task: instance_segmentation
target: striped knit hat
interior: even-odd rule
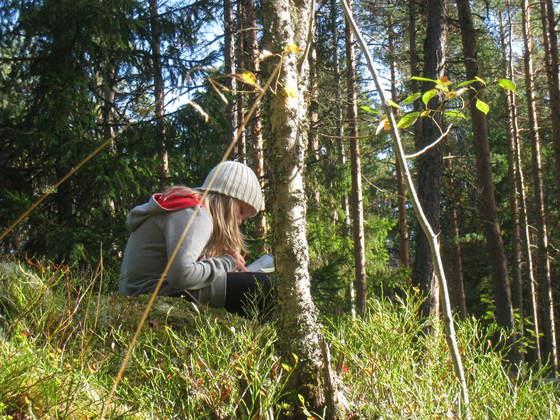
[[[199,190],[217,192],[237,199],[253,208],[255,214],[264,209],[264,201],[259,181],[252,169],[242,163],[231,161],[226,161],[219,164],[211,170]]]

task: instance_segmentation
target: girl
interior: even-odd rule
[[[170,187],[163,194],[154,194],[147,203],[133,208],[127,217],[126,226],[131,233],[127,243],[121,267],[119,292],[126,295],[135,295],[153,292],[170,256],[174,251],[188,223],[191,224],[158,294],[170,296],[185,296],[195,302],[216,307],[225,307],[228,311],[247,316],[244,306],[245,300],[252,299],[257,289],[262,289],[260,304],[262,309],[270,303],[271,280],[264,273],[248,273],[242,255],[246,250],[243,236],[239,228],[243,221],[261,211],[264,203],[259,182],[253,171],[247,166],[239,162],[227,161],[219,164],[210,172],[202,186],[195,190],[181,186]],[[202,199],[202,191],[208,191],[206,199]]]

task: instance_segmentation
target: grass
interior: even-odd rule
[[[131,299],[101,292],[102,272],[76,274],[62,266],[0,264],[0,415],[9,418],[97,418],[146,301],[145,297]],[[129,366],[109,410],[112,418],[276,418],[288,415],[299,399],[290,392],[289,381],[296,360],[280,360],[275,347],[278,333],[271,322],[264,325],[216,310],[196,311],[186,300],[159,298],[137,345]],[[412,298],[405,300],[374,299],[370,301],[368,318],[355,320],[342,317],[325,321],[325,332],[337,370],[342,377],[352,413],[356,418],[462,418],[465,414],[444,338],[441,334],[425,334],[425,323],[417,317],[418,302]],[[560,418],[560,388],[557,382],[548,379],[543,371],[534,370],[525,365],[516,370],[511,369],[486,330],[473,318],[459,324],[458,333],[472,402],[470,409],[474,418]]]

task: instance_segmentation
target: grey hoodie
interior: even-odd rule
[[[127,218],[126,227],[131,233],[126,246],[120,272],[119,292],[126,295],[137,295],[153,291],[188,222],[193,217],[195,217],[160,290],[160,295],[177,295],[186,290],[201,303],[217,307],[223,307],[225,300],[227,272],[234,269],[234,259],[229,255],[211,258],[200,258],[204,249],[212,236],[213,224],[210,212],[204,207],[200,207],[198,214],[194,214],[197,207],[171,211],[164,209],[152,197],[148,202],[132,209]]]

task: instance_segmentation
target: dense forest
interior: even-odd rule
[[[139,416],[238,418],[509,417],[555,418],[560,410],[558,327],[560,288],[560,81],[558,28],[560,2],[551,0],[384,0],[380,1],[250,0],[150,1],[134,0],[1,0],[0,15],[0,414],[15,418]],[[268,251],[275,256],[278,297],[278,317],[265,325],[210,310],[196,309],[170,298],[128,300],[116,294],[127,231],[124,223],[129,210],[170,185],[200,186],[210,169],[224,159],[242,162],[253,168],[265,193],[266,210],[244,225],[250,251],[247,262]]]

